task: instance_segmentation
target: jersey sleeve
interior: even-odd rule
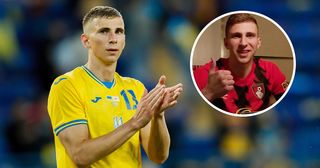
[[[212,61],[208,63],[197,68],[193,71],[193,75],[196,83],[199,89],[202,90],[207,84],[209,73],[210,68],[212,65]]]
[[[84,111],[84,107],[81,101],[79,94],[71,81],[71,79],[65,76],[61,76],[56,79],[52,85],[49,95],[48,102],[48,112],[51,119],[52,125],[55,135],[58,135],[62,131],[68,127],[80,124],[87,124],[86,116]]]
[[[285,76],[281,71],[277,65],[272,63],[270,66],[270,72],[272,72],[268,75],[270,75],[271,86],[271,90],[272,94],[276,96],[278,95],[282,95],[285,91],[288,85],[288,83]]]

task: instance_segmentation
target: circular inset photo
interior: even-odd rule
[[[294,49],[288,36],[281,26],[270,18],[259,13],[248,11],[235,11],[219,16],[208,24],[200,33],[197,37],[193,46],[190,59],[190,69],[193,82],[198,92],[201,96],[210,106],[223,113],[234,116],[241,117],[246,117],[261,114],[271,109],[283,99],[289,90],[293,81],[295,72],[296,62]]]

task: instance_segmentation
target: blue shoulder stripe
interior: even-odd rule
[[[77,119],[79,120],[74,120],[63,124],[59,126],[54,129],[54,133],[55,133],[57,137],[59,133],[66,128],[68,128],[68,127],[80,124],[86,124],[88,123],[87,120],[83,119]]]
[[[56,85],[61,81],[66,79],[68,78],[62,77],[64,78],[59,78],[55,83],[54,81],[54,85]]]

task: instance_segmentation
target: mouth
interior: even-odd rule
[[[120,51],[118,49],[110,48],[109,49],[105,49],[110,52],[115,52]]]
[[[240,56],[244,57],[248,55],[250,52],[250,50],[238,50],[237,52]]]

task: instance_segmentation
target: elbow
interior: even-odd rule
[[[167,153],[165,154],[158,154],[155,156],[151,156],[150,159],[151,160],[155,163],[158,164],[163,164],[168,158],[169,154]]]
[[[75,165],[79,168],[84,168],[88,167],[91,163],[89,162],[88,158],[84,156],[79,153],[78,154],[74,154],[72,157],[72,159]]]
[[[79,160],[74,160],[75,165],[79,168],[85,168],[89,166],[91,164],[86,163],[85,161]]]

